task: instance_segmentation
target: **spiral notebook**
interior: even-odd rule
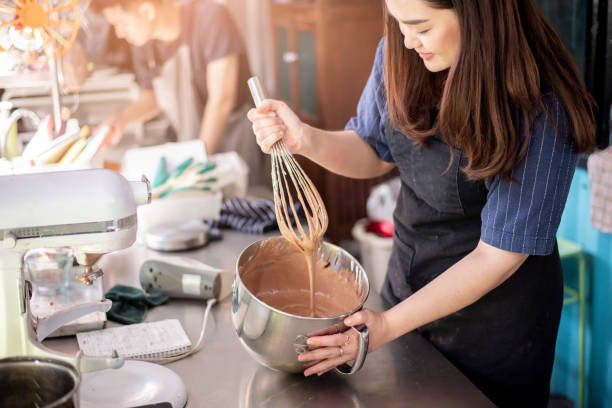
[[[81,333],[77,333],[77,340],[80,348],[86,356],[110,357],[115,349],[121,357],[136,359],[144,359],[177,356],[190,350],[191,342],[187,336],[180,322],[176,319],[165,320],[128,325]]]

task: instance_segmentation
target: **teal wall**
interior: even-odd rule
[[[586,170],[578,169],[575,174],[557,236],[582,244],[588,256],[587,307],[586,350],[586,407],[612,407],[612,235],[601,232],[590,225],[590,184]],[[564,395],[577,402],[578,398],[578,304],[564,306],[557,344],[555,363],[551,384],[551,393]],[[563,263],[565,283],[576,287],[576,263],[571,261]]]

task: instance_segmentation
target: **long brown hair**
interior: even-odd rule
[[[469,160],[463,170],[470,179],[488,179],[498,174],[509,180],[512,168],[524,155],[531,136],[529,125],[537,106],[542,107],[551,118],[542,101],[542,90],[547,89],[555,94],[566,111],[575,149],[581,153],[589,152],[595,145],[596,126],[594,116],[595,105],[579,75],[575,62],[557,35],[538,10],[532,0],[424,0],[431,8],[454,9],[459,19],[461,38],[461,46],[457,59],[448,71],[433,73],[427,70],[416,52],[405,48],[398,22],[386,12],[386,46],[385,69],[389,116],[392,123],[406,135],[422,145],[427,144],[427,138],[440,131],[447,144],[460,147]],[[433,121],[432,112],[440,102],[439,120]],[[521,123],[525,124],[523,137],[518,133]]]

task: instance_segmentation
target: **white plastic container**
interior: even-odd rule
[[[367,219],[362,219],[357,221],[352,230],[353,237],[359,242],[361,251],[361,263],[367,273],[371,288],[377,293],[381,293],[382,288],[386,274],[389,259],[390,259],[393,240],[392,238],[381,237],[375,234],[366,231]]]

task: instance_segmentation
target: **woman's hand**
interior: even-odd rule
[[[120,142],[123,137],[124,133],[124,127],[114,120],[110,119],[98,125],[93,132],[92,135],[97,135],[99,132],[104,131],[105,126],[109,126],[108,133],[103,142],[103,147],[107,148],[116,146]]]
[[[249,120],[253,123],[253,132],[255,133],[257,142],[264,153],[269,154],[272,146],[279,140],[282,139],[289,150],[293,153],[305,155],[309,148],[308,144],[309,142],[305,130],[307,127],[287,105],[281,101],[268,99],[263,101],[259,108],[250,110],[247,115]]]
[[[350,328],[344,332],[325,336],[314,336],[308,338],[307,343],[311,348],[319,347],[313,350],[302,354],[298,356],[298,360],[305,363],[306,370],[304,372],[305,377],[314,374],[321,375],[337,366],[341,365],[356,358],[359,344],[359,334]],[[364,325],[368,326],[369,336],[369,345],[368,352],[374,351],[390,340],[388,323],[384,313],[372,311],[368,309],[364,309],[346,318],[343,323],[348,327]]]

